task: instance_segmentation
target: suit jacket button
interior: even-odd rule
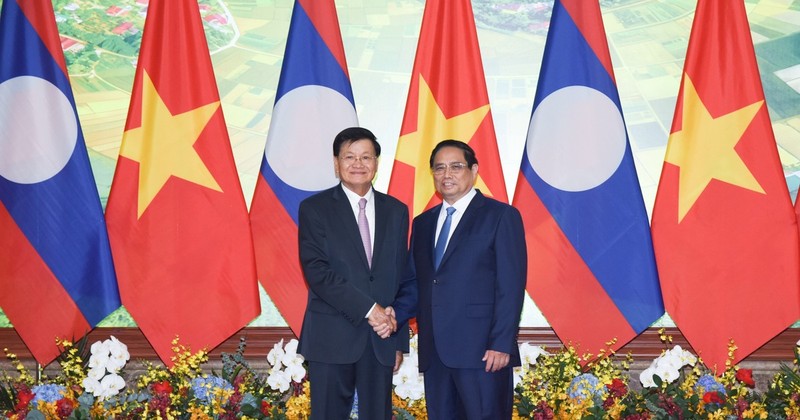
[[[433,284],[436,284],[434,285],[438,284],[438,280],[436,279],[434,279],[433,282]]]
[[[374,277],[372,276],[370,276],[369,281],[372,282],[374,281]]]

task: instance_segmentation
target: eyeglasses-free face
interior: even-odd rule
[[[434,157],[432,169],[435,187],[442,197],[448,204],[452,204],[465,195],[473,186],[477,178],[478,168],[478,164],[474,165],[470,168],[465,161],[464,152],[456,147],[444,147],[438,151]]]
[[[341,146],[338,157],[334,156],[334,168],[343,185],[347,188],[361,196],[365,195],[368,192],[377,171],[377,161],[376,152],[371,141],[367,139],[361,139],[345,143]]]

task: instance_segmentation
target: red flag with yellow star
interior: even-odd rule
[[[107,207],[106,216],[122,302],[159,356],[166,364],[171,364],[171,341],[177,336],[182,344],[196,350],[215,347],[256,317],[260,310],[252,242],[247,211],[233,157],[198,6],[196,0],[150,0],[127,121]]]
[[[430,154],[435,145],[444,139],[454,139],[466,142],[475,150],[480,169],[476,188],[500,201],[507,202],[507,196],[485,81],[472,8],[469,0],[427,0],[425,7],[408,96],[388,192],[408,205],[412,217],[439,203],[440,199],[435,193],[429,162]]]
[[[694,349],[709,367],[724,370],[731,341],[737,347],[732,362],[738,362],[800,318],[798,246],[797,224],[783,174],[763,92],[744,5],[741,0],[700,0],[697,6],[675,113],[652,218],[652,235],[666,309]]]

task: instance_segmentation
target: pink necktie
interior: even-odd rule
[[[368,263],[371,268],[372,253],[372,249],[370,235],[369,224],[367,219],[365,210],[367,202],[366,198],[361,198],[359,201],[358,225],[362,242],[364,247]]]

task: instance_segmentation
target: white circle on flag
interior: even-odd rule
[[[615,173],[624,155],[626,148],[626,132],[622,117],[614,102],[604,94],[594,89],[584,86],[570,86],[555,91],[544,99],[535,110],[531,118],[526,146],[527,157],[532,168],[546,183],[560,190],[573,192],[589,190],[603,183]]]
[[[0,170],[0,176],[17,183],[30,184],[45,181],[60,172],[68,162],[74,150],[78,134],[78,127],[74,109],[65,94],[48,80],[32,76],[19,76],[0,83]]]
[[[338,183],[334,173],[332,144],[335,137],[342,129],[358,125],[357,118],[352,104],[345,96],[334,90],[320,85],[305,85],[287,92],[274,106],[265,149],[265,156],[272,170],[285,182],[292,187],[308,191],[319,191],[330,187]]]

